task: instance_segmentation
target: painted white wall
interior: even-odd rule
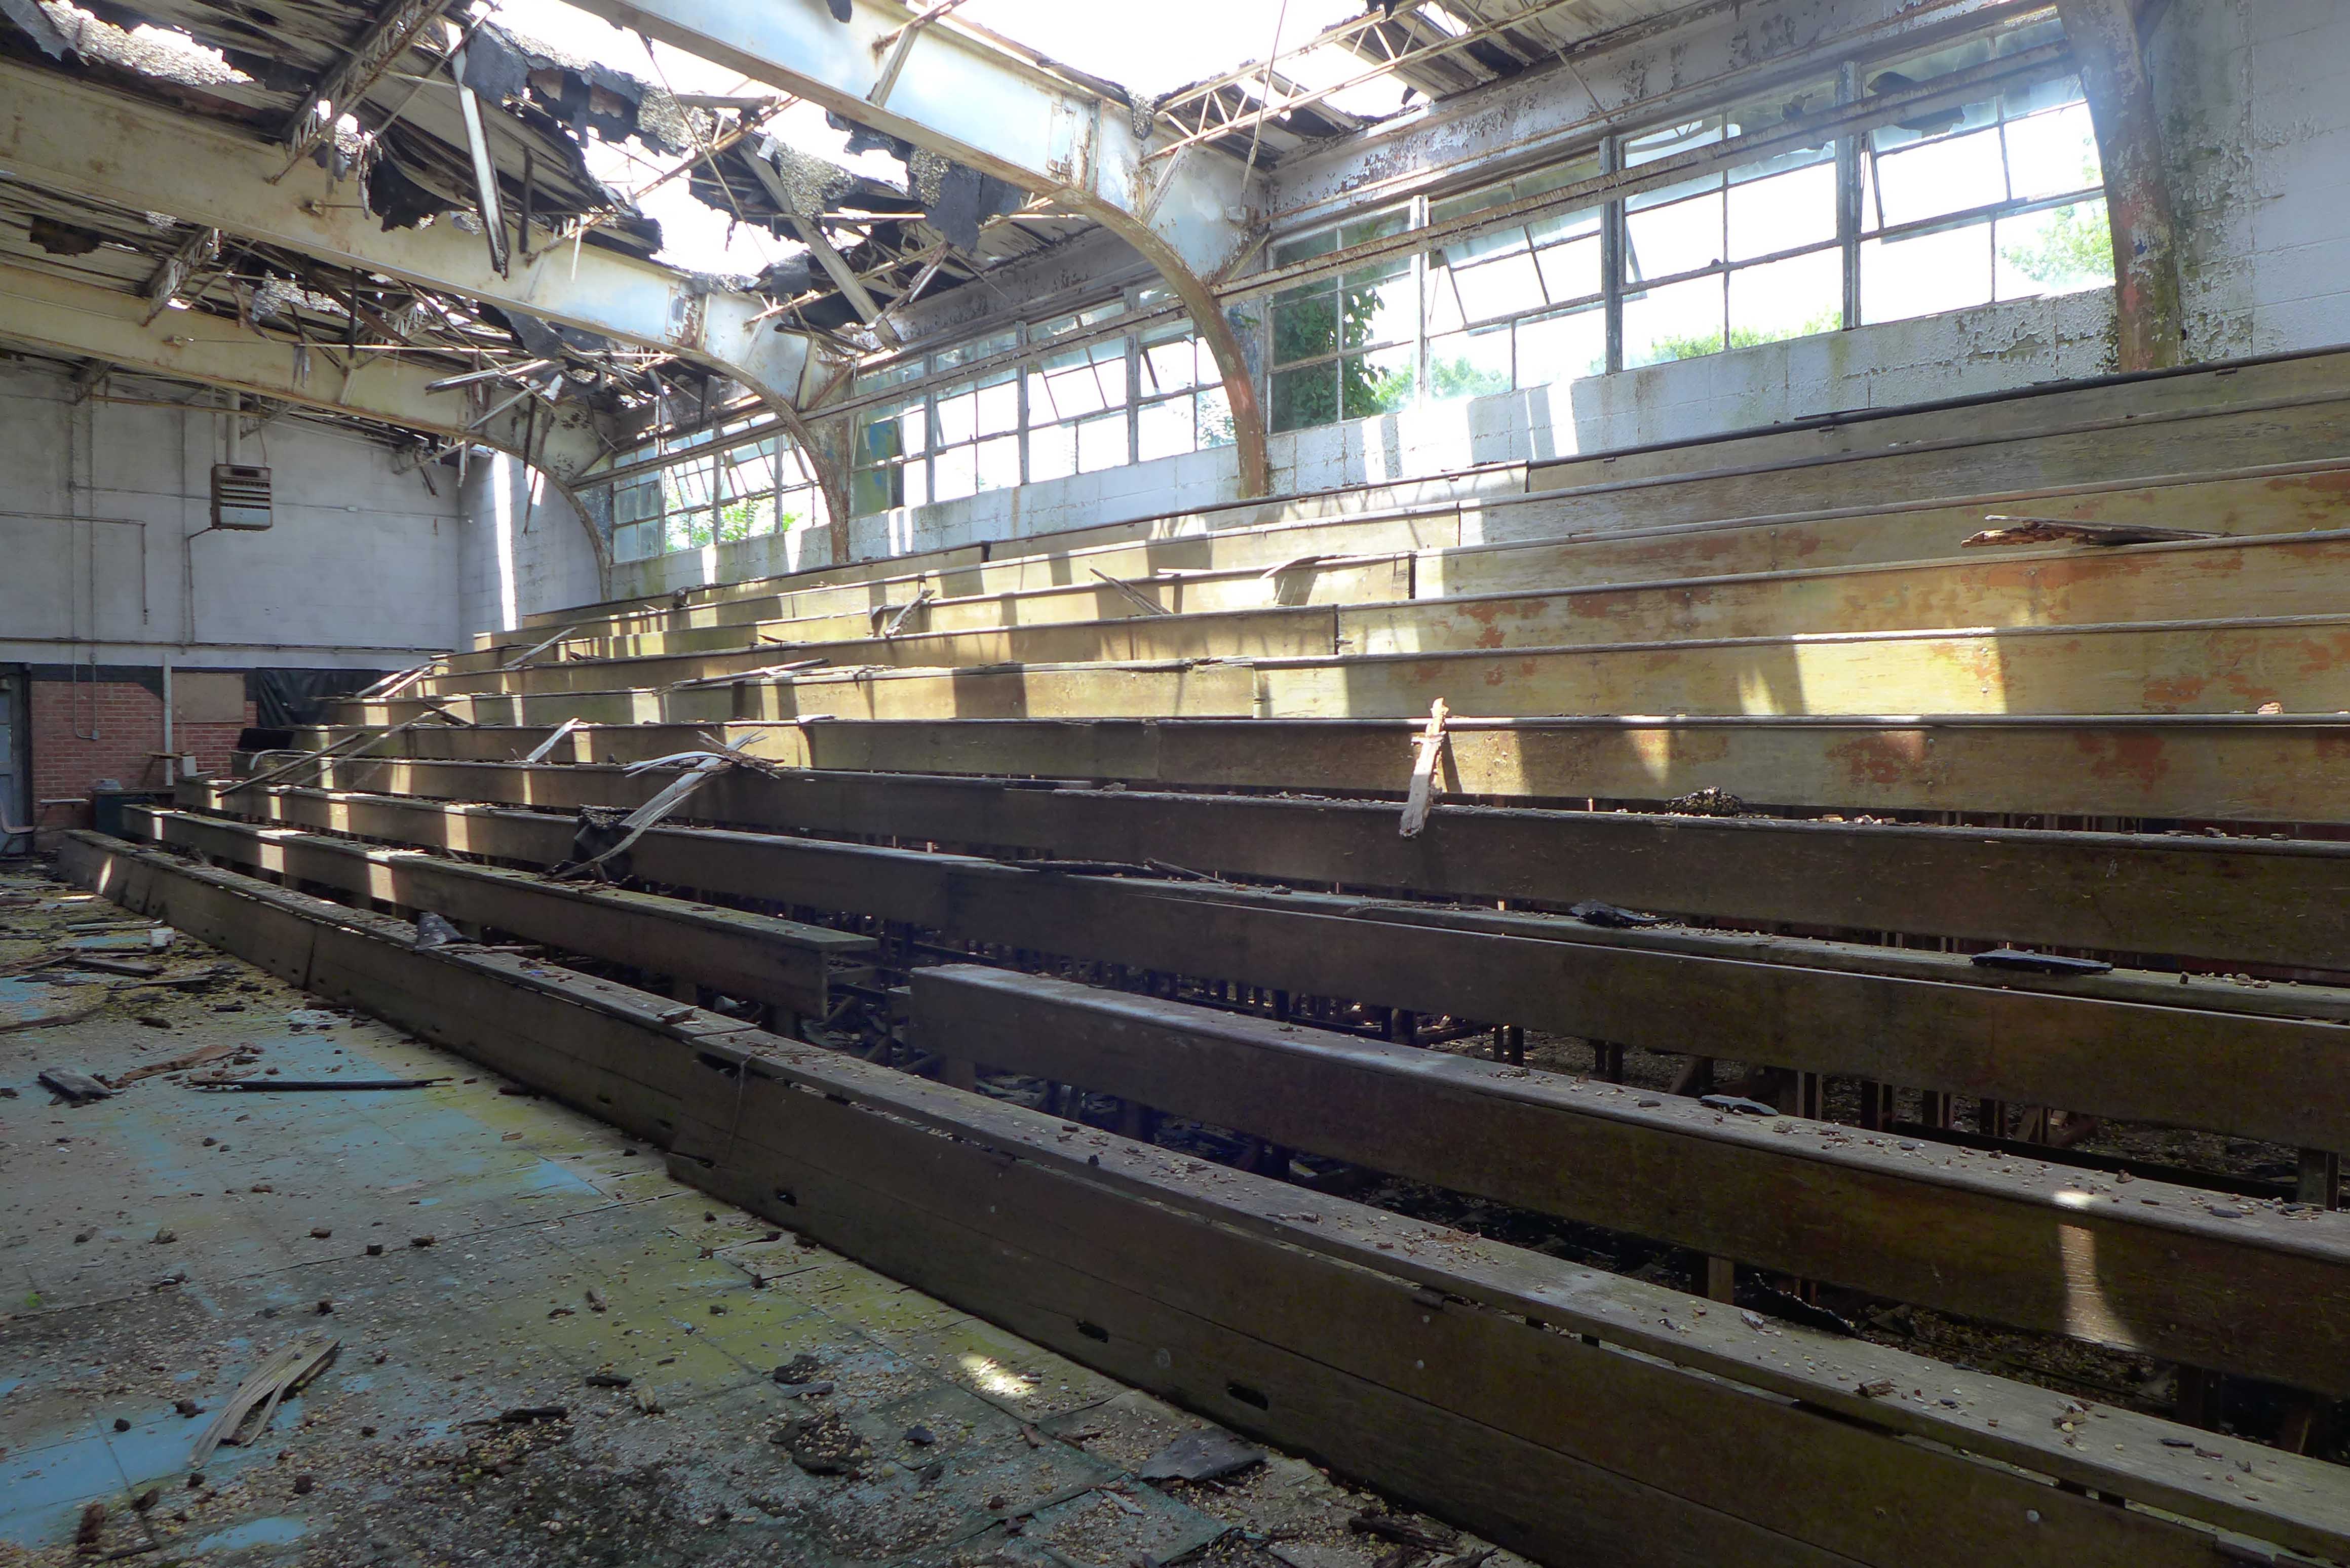
[[[168,654],[184,667],[390,668],[455,644],[462,631],[455,587],[463,521],[452,474],[433,496],[416,472],[395,472],[384,446],[317,424],[281,419],[245,437],[240,460],[272,469],[275,526],[265,533],[207,532],[210,465],[223,460],[225,418],[216,408],[183,410],[126,400],[157,396],[142,382],[73,403],[68,379],[33,363],[0,364],[0,660],[153,665]]]
[[[452,647],[469,647],[474,632],[512,630],[535,612],[594,602],[604,597],[594,548],[566,495],[516,460],[502,454],[492,457],[476,452],[468,465],[461,489],[464,518],[456,576],[462,637]]]
[[[2182,272],[2189,351],[2200,359],[2350,343],[2350,95],[2342,73],[2350,57],[2350,8],[2334,0],[2175,0],[2145,45],[2161,103],[2165,150],[2184,254]]]

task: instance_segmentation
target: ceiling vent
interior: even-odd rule
[[[272,527],[271,469],[234,463],[223,463],[213,466],[211,493],[211,526],[229,530],[265,530]]]

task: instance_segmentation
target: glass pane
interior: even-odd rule
[[[1333,364],[1328,363],[1274,373],[1271,379],[1270,428],[1275,432],[1331,423],[1337,419],[1336,373]]]
[[[795,488],[781,492],[776,502],[776,532],[786,532],[806,525],[816,518],[816,501],[813,491],[807,488]]]
[[[1326,281],[1305,286],[1277,295],[1272,306],[1274,363],[1284,364],[1329,353],[1337,348],[1337,294],[1333,283]]]
[[[711,468],[707,460],[680,464],[664,472],[664,510],[671,512],[707,504],[711,498]]]
[[[1866,240],[1860,248],[1862,317],[1865,324],[1913,317],[1988,303],[1992,296],[1991,224],[1985,223],[1895,241]]]
[[[863,416],[857,445],[857,462],[868,465],[926,450],[926,412],[923,403],[919,400],[891,405]]]
[[[1377,353],[1347,357],[1338,362],[1344,418],[1361,418],[1388,412],[1406,407],[1412,401],[1415,389],[1415,347],[1407,345]]]
[[[1225,389],[1218,385],[1201,391],[1196,396],[1195,428],[1197,442],[1200,449],[1235,444],[1236,437],[1234,424]]]
[[[860,373],[854,379],[853,393],[860,395],[918,379],[926,373],[923,361],[918,357],[874,370]]]
[[[712,516],[708,509],[701,509],[691,512],[673,514],[664,519],[663,546],[666,552],[702,547],[714,543]]]
[[[1277,243],[1271,247],[1271,261],[1275,267],[1285,266],[1329,254],[1338,247],[1337,229],[1332,228]]]
[[[1028,377],[1031,420],[1057,421],[1125,402],[1125,353],[1122,341],[1114,341],[1053,356]]]
[[[1706,267],[1723,260],[1724,199],[1719,192],[1664,206],[1627,213],[1627,280],[1671,276]]]
[[[1728,260],[1742,261],[1835,240],[1837,233],[1836,173],[1833,163],[1821,163],[1766,178],[1731,185],[1728,197]]]
[[[1123,465],[1129,461],[1127,419],[1122,412],[1079,422],[1076,428],[1079,471],[1089,472]]]
[[[2096,188],[2102,184],[2101,163],[2086,104],[2075,104],[2010,122],[2004,127],[2012,193],[2017,199],[2029,200]]]
[[[982,491],[1016,487],[1020,482],[1019,437],[1013,433],[983,441],[975,446],[977,488]]]
[[[929,478],[927,463],[918,460],[906,463],[900,471],[902,476],[903,504],[908,506],[920,506],[927,504],[931,498],[928,488]]]
[[[1146,334],[1142,340],[1142,360],[1139,367],[1143,392],[1146,396],[1188,389],[1195,384],[1199,377],[1198,352],[1188,323]]]
[[[1070,425],[1055,425],[1031,431],[1028,434],[1028,478],[1033,483],[1066,477],[1076,472],[1076,453],[1075,427]]]
[[[1522,388],[1559,382],[1604,372],[1606,365],[1606,315],[1603,308],[1588,308],[1572,313],[1518,323],[1516,327],[1516,384]]]
[[[1342,225],[1338,232],[1339,245],[1343,249],[1401,233],[1409,225],[1409,208],[1396,208],[1384,213],[1351,221]]]
[[[1873,159],[1874,199],[1864,202],[1864,228],[1868,231],[1974,209],[2008,199],[2000,131],[1995,129],[1923,143],[1898,152]]]
[[[1723,123],[1720,116],[1707,116],[1656,129],[1625,139],[1622,148],[1624,166],[1630,169],[1698,147],[1718,142],[1723,136]]]
[[[1019,424],[1019,374],[1014,370],[1006,370],[981,382],[977,392],[976,430],[980,435],[995,435],[1016,431]]]
[[[776,482],[774,441],[770,441],[738,447],[725,453],[720,462],[720,475],[723,496],[729,500],[773,490]]]
[[[1014,331],[1005,331],[980,337],[940,351],[933,357],[934,366],[941,370],[973,362],[1009,351],[1017,346],[1017,334]]]
[[[775,520],[775,501],[773,495],[763,495],[724,503],[718,509],[717,538],[722,542],[739,540],[773,533]]]
[[[1145,462],[1194,451],[1195,434],[1193,399],[1179,397],[1142,405],[1137,410],[1138,458]]]
[[[2108,285],[2113,282],[2113,255],[2106,202],[2099,199],[1999,220],[1996,226],[1997,296],[2002,299],[2065,293]]]
[[[1739,269],[1731,273],[1729,286],[1729,346],[1742,348],[1835,330],[1842,325],[1843,272],[1841,250],[1827,249],[1782,261]]]
[[[1721,277],[1701,278],[1627,296],[1624,304],[1624,364],[1627,369],[1720,352],[1723,348],[1724,285]]]
[[[959,499],[973,494],[977,488],[974,448],[966,445],[942,450],[933,460],[934,485],[933,498],[941,501]]]
[[[969,441],[976,432],[977,392],[971,383],[965,382],[938,393],[934,404],[938,441],[942,446]]]
[[[1341,346],[1348,348],[1367,348],[1417,337],[1419,329],[1418,306],[1408,260],[1350,272],[1342,277]]]
[[[1430,273],[1431,293],[1440,288],[1456,295],[1460,313],[1469,322],[1487,321],[1542,308],[1549,303],[1534,255],[1523,251],[1471,265],[1458,265]]]
[[[851,487],[851,510],[856,516],[872,515],[893,508],[902,504],[901,468],[892,467],[862,470],[853,473]]]
[[[1535,253],[1548,303],[1560,305],[1598,296],[1602,288],[1602,251],[1600,240],[1596,235],[1545,246]]]
[[[804,453],[794,444],[786,442],[779,448],[777,459],[780,483],[788,486],[812,483],[815,477]]]
[[[1456,334],[1430,340],[1428,369],[1429,393],[1432,400],[1444,400],[1482,396],[1510,390],[1513,385],[1512,328],[1505,325],[1475,332]]]

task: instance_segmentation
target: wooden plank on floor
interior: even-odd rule
[[[2350,1046],[2350,1023],[2320,1020],[2333,993],[2321,988],[2189,988],[2141,971],[2072,980],[1978,970],[1956,955],[1681,930],[1610,931],[1560,919],[1196,883],[1038,872],[980,858],[714,830],[656,828],[632,850],[636,874],[654,882],[900,920],[960,939],[1480,1020],[1495,1020],[1665,1052],[1718,1056],[2273,1140],[2294,1147],[2350,1148],[2350,1094],[2332,1094]],[[545,862],[564,823],[525,813],[464,813],[461,831],[473,851],[508,861]]]
[[[2183,1188],[2065,1169],[1793,1119],[1727,1116],[1691,1101],[1028,974],[951,964],[913,972],[914,1043],[1005,1071],[1076,1085],[1408,1179],[1962,1315],[2340,1394],[2350,1385],[2350,1214],[2281,1213]]]
[[[952,849],[1020,849],[1066,859],[1177,864],[1195,871],[1563,906],[1585,898],[1679,915],[2319,970],[2350,963],[2350,844],[2322,840],[1996,829],[1439,805],[1418,838],[1401,838],[1391,803],[1042,786],[1036,782],[806,770],[784,774],[737,773],[703,786],[687,815],[731,827],[936,843]],[[332,768],[329,789],[571,811],[587,805],[634,809],[663,786],[667,776],[599,764],[511,764],[366,759]],[[335,831],[397,803],[339,801],[329,792],[273,785],[225,794],[221,784],[190,782],[181,796],[192,809]]]
[[[316,927],[329,951],[310,963],[314,985],[555,1093],[632,1074],[638,1100],[672,1109],[681,1173],[1052,1346],[1275,1439],[1365,1467],[1367,1479],[1525,1550],[1559,1558],[1648,1543],[1642,1561],[1971,1563],[1991,1541],[2004,1559],[2055,1564],[2204,1563],[2212,1540],[2179,1518],[2332,1556],[2350,1549],[2350,1503],[2324,1464],[2199,1433],[2223,1462],[2238,1452],[2257,1467],[2258,1495],[2205,1478],[2208,1460],[2162,1442],[2178,1428],[2116,1410],[2081,1413],[2098,1440],[2076,1445],[2055,1428],[2061,1397],[1890,1351],[1783,1328],[1755,1329],[1692,1298],[1323,1197],[1301,1218],[1296,1189],[1097,1133],[1073,1139],[1058,1121],[697,1015],[666,1020],[640,992],[486,954],[438,954],[407,948],[395,924],[167,861],[154,866],[149,908],[185,888],[227,947],[269,967],[281,957],[226,905],[265,906]],[[88,884],[140,851],[81,833],[67,845],[68,869]],[[630,1106],[611,1114],[646,1127],[659,1124]]]
[[[534,942],[691,980],[722,992],[822,1019],[831,1011],[833,962],[869,956],[877,945],[871,938],[732,909],[588,884],[556,884],[529,874],[453,862],[420,853],[376,849],[345,841],[176,812],[134,807],[129,826],[147,841],[442,916],[451,920],[494,928]]]

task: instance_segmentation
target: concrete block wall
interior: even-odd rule
[[[2334,0],[2175,0],[2144,42],[2161,108],[2165,151],[2180,233],[2189,349],[2199,359],[2350,343],[2350,99],[2341,74],[2350,57],[2350,8]]]
[[[463,636],[457,647],[468,646],[474,632],[513,629],[534,612],[594,602],[606,597],[594,546],[567,496],[515,458],[477,454],[469,462],[461,489],[464,515],[457,568],[457,611]]]
[[[29,765],[17,798],[5,803],[12,820],[39,799],[84,797],[100,778],[132,785],[163,781],[162,668],[233,677],[257,670],[390,670],[465,643],[474,625],[460,572],[479,556],[474,535],[494,535],[494,508],[483,507],[481,530],[464,506],[453,468],[399,469],[383,444],[307,421],[283,417],[244,435],[239,459],[272,469],[274,527],[263,533],[208,532],[210,465],[224,457],[225,414],[210,396],[120,378],[81,400],[54,365],[0,362],[0,660],[25,674]],[[172,749],[217,770],[253,716],[250,701],[220,702],[218,680],[205,711],[176,715]],[[598,597],[591,554],[585,577],[562,578],[566,558],[552,551],[522,591],[553,604]],[[584,556],[586,540],[568,513],[542,504],[533,531],[567,529]],[[75,808],[46,814],[43,826],[67,826],[87,816]]]

